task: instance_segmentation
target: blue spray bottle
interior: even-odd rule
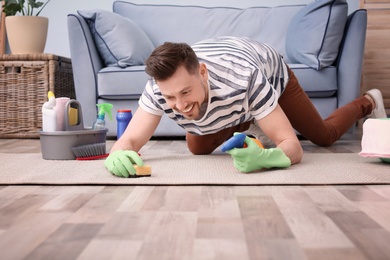
[[[99,109],[96,121],[95,122],[93,125],[92,129],[98,130],[107,128],[105,126],[105,114],[107,113],[111,121],[112,119],[112,117],[111,110],[113,106],[112,104],[108,103],[101,103],[103,104],[98,104],[96,105]]]

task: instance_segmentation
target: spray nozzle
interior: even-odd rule
[[[109,103],[101,103],[103,104],[99,104],[95,105],[99,108],[98,116],[100,116],[104,118],[104,115],[107,113],[111,121],[112,119],[111,109],[113,108],[113,105]]]

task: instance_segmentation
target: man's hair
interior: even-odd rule
[[[171,77],[176,71],[179,67],[183,65],[190,74],[194,74],[199,67],[199,62],[197,57],[195,53],[189,45],[185,43],[179,43],[165,42],[164,44],[158,47],[154,50],[146,61],[146,73],[153,78],[158,81],[163,81]]]

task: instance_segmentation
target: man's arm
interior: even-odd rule
[[[290,159],[292,164],[300,163],[303,155],[303,150],[294,130],[285,114],[278,104],[277,107],[268,115],[264,118],[257,121],[260,127],[264,133],[266,135],[275,143],[278,148],[281,148],[286,155]]]
[[[161,119],[161,116],[157,116],[149,113],[139,107],[133,116],[128,126],[123,134],[120,138],[114,145],[111,150],[111,153],[117,150],[131,150],[137,152],[149,141],[157,127]]]

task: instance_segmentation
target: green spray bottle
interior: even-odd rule
[[[96,105],[99,109],[96,121],[95,122],[93,125],[92,129],[98,130],[107,128],[105,126],[105,114],[107,113],[111,121],[112,119],[112,117],[111,110],[113,106],[112,104],[108,103],[103,103],[101,104],[96,104]]]

